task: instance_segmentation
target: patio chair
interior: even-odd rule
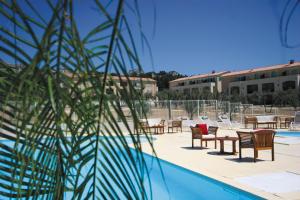
[[[257,121],[256,126],[257,129],[259,126],[260,125],[267,125],[268,128],[272,127],[273,129],[276,128],[277,130],[278,117],[273,115],[263,115],[259,116],[256,116]]]
[[[271,150],[272,157],[272,161],[274,161],[274,141],[275,131],[271,130],[257,130],[259,131],[251,132],[245,132],[237,131],[237,132],[239,139],[239,159],[242,159],[242,149],[245,148],[253,148],[254,152],[254,162],[256,162],[256,158],[258,157],[258,151],[261,150]]]
[[[143,132],[149,133],[150,131],[150,127],[147,121],[145,120],[140,120],[137,125],[136,132],[137,130],[137,134]]]
[[[248,128],[248,124],[252,124],[254,130],[256,128],[257,120],[258,119],[254,116],[245,116],[244,120],[245,128]]]
[[[200,128],[191,126],[192,136],[192,149],[194,146],[194,139],[200,139],[200,146],[202,149],[203,145],[203,141],[205,141],[205,145],[207,148],[207,141],[214,141],[215,145],[215,150],[217,146],[217,139],[216,141],[217,135],[217,133],[218,127],[212,127],[212,126],[208,128],[208,134],[203,134],[200,129]]]
[[[181,133],[182,131],[182,121],[180,120],[171,120],[173,121],[169,121],[168,126],[168,132],[169,132],[171,128],[173,133],[174,128],[176,128],[177,133],[179,128]]]
[[[151,119],[147,119],[148,127],[150,130],[153,129],[154,129],[154,133],[156,134],[160,133],[164,133],[164,122],[166,121],[160,118],[149,118]]]
[[[278,116],[280,128],[290,128],[291,123],[294,121],[294,117],[288,116],[280,116],[279,118]]]
[[[300,111],[298,111],[295,113],[295,117],[293,122],[291,122],[290,126],[290,130],[295,130],[300,129]]]

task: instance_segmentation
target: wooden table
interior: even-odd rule
[[[164,125],[156,125],[149,127],[154,129],[154,134],[163,134],[164,132]]]
[[[220,141],[220,153],[223,154],[236,154],[236,141],[238,141],[238,137],[230,137],[227,136],[223,137],[218,137],[215,139]],[[225,152],[224,149],[224,141],[232,141],[232,152]]]

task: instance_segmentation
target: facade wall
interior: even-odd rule
[[[188,93],[192,93],[195,91],[203,92],[206,91],[211,93],[218,92],[222,92],[222,83],[220,77],[223,73],[224,74],[228,72],[220,72],[222,73],[203,75],[198,75],[202,77],[196,78],[199,76],[195,76],[178,79],[173,81],[169,82],[169,88],[172,92],[173,91]]]
[[[149,94],[152,96],[156,96],[158,89],[157,84],[155,80],[143,79],[143,78],[140,80],[141,79],[133,77],[129,79],[131,80],[131,82],[135,88],[135,89],[140,90],[142,90],[142,93],[145,94]],[[112,93],[117,94],[117,88],[113,85],[109,85],[109,83],[106,87],[106,93]],[[124,89],[120,83],[119,78],[117,77],[112,79],[114,80],[114,82],[120,89]],[[143,82],[143,87],[141,84],[141,80]],[[126,83],[128,81],[124,81],[126,85]],[[128,86],[125,86],[125,88],[128,88]]]
[[[265,103],[272,102],[274,95],[282,91],[286,91],[290,89],[300,91],[299,83],[300,85],[300,63],[292,67],[287,68],[283,67],[277,69],[271,70],[261,70],[257,72],[253,73],[241,73],[240,75],[236,72],[234,76],[230,76],[230,74],[225,75],[222,77],[222,81],[223,91],[231,96],[235,95],[239,95],[248,99],[253,95],[258,95],[257,103]],[[254,103],[248,101],[250,103]]]
[[[291,76],[280,77],[263,79],[259,80],[241,81],[237,82],[233,82],[229,83],[229,91],[231,95],[231,88],[235,86],[240,88],[240,94],[243,95],[243,96],[248,94],[247,90],[247,86],[250,85],[257,85],[258,87],[258,92],[256,92],[260,95],[268,93],[274,93],[282,91],[284,91],[283,87],[283,83],[289,81],[295,81],[296,90],[298,89],[299,91],[299,79],[300,75],[289,75]],[[274,85],[274,92],[267,92],[262,90],[262,86],[266,83],[273,83]]]

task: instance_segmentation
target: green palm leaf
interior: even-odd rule
[[[0,51],[4,56],[0,64],[0,136],[4,139],[0,143],[0,198],[59,199],[145,199],[150,198],[149,189],[144,185],[150,185],[149,174],[142,152],[140,135],[133,135],[132,124],[126,119],[124,111],[118,101],[122,100],[132,115],[134,125],[142,115],[135,108],[135,102],[141,102],[139,92],[136,91],[127,74],[128,64],[141,67],[131,31],[124,13],[124,1],[120,0],[105,6],[97,0],[94,3],[103,20],[82,39],[78,29],[78,25],[74,18],[73,1],[67,0],[54,2],[50,1],[43,2],[50,13],[46,16],[29,1],[8,1],[1,1],[0,17],[8,21],[18,31],[11,31],[11,27],[0,26]],[[109,74],[110,69],[115,72],[121,85],[124,81],[128,82],[128,90],[123,90]],[[119,97],[106,94],[105,89],[112,84],[116,89]],[[14,69],[9,63],[9,59],[21,65],[21,69]],[[146,135],[147,141],[152,145],[150,136]],[[133,142],[131,146],[128,137]],[[25,5],[29,9],[22,9]]]

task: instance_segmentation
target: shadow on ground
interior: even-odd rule
[[[202,147],[194,147],[188,146],[190,147],[181,147],[181,148],[189,150],[204,150],[209,148],[204,147],[200,148]]]
[[[219,151],[210,151],[212,152],[207,152],[207,154],[217,156],[234,156],[236,155],[229,152],[220,153]]]
[[[237,156],[237,158],[226,158],[226,160],[227,160],[239,163],[254,163],[254,161],[253,157],[245,157],[241,159],[240,160]],[[267,160],[256,159],[256,162],[266,161]]]

